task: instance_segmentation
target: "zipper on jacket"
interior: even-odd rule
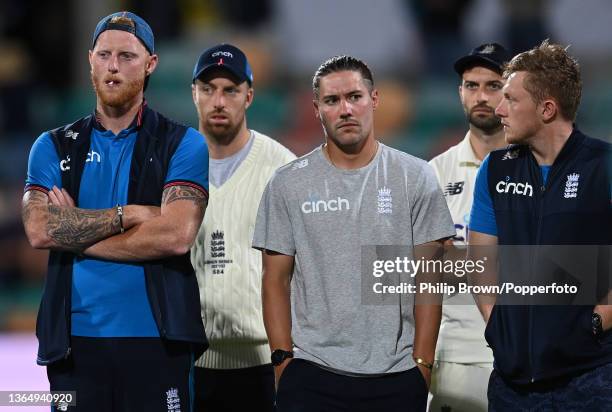
[[[546,182],[544,180],[541,168],[531,153],[531,159],[536,169],[536,176],[538,180],[540,190],[537,192],[536,199],[538,203],[537,208],[537,214],[538,212],[537,220],[535,244],[539,247],[540,243],[542,225],[544,198],[546,191],[546,183],[549,182],[551,177],[552,167],[548,174]],[[528,305],[528,319],[529,323],[528,336],[528,361],[530,378],[531,384],[535,382],[533,362],[532,353],[533,355],[533,316],[532,305]],[[534,260],[532,256],[532,261],[530,267],[533,268]]]
[[[550,167],[545,183],[544,180],[541,167],[537,162],[532,153],[531,154],[531,158],[532,164],[535,164],[536,170],[536,174],[539,180],[540,188],[537,196],[538,206],[538,210],[536,234],[535,242],[536,246],[541,246],[541,240],[542,224],[544,205],[544,197],[546,193],[547,187],[550,187],[550,183],[558,168],[555,168],[555,161]],[[535,383],[535,378],[533,375],[533,370],[534,370],[532,361],[533,345],[533,336],[532,332],[533,328],[533,315],[532,306],[528,305],[529,317],[529,332],[528,336],[529,342],[529,366],[531,378],[531,383]]]

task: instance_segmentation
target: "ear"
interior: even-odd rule
[[[93,54],[93,50],[89,50],[88,55],[88,60],[90,65],[90,69],[92,69],[92,62]]]
[[[147,75],[151,75],[156,68],[158,63],[158,55],[154,54],[149,57],[149,59],[145,68],[146,72]]]
[[[558,110],[557,103],[552,99],[546,99],[540,103],[540,112],[542,119],[545,123],[552,121],[557,116]]]
[[[193,103],[198,111],[198,114],[200,110],[198,104],[198,87],[196,83],[192,83],[191,86],[191,98],[193,99]],[[196,82],[198,81],[197,79]]]
[[[254,97],[254,89],[251,87],[246,86],[248,87],[246,98],[246,101],[245,110],[249,108],[253,101]]]
[[[318,119],[320,119],[319,106],[317,99],[313,100],[313,105],[315,116]]]
[[[378,91],[377,89],[373,89],[371,93],[371,97],[373,106],[373,110],[376,110],[378,106],[379,102],[379,96]]]

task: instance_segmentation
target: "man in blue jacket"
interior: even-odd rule
[[[504,75],[507,81],[503,89],[504,98],[495,111],[502,121],[509,148],[494,151],[484,160],[477,177],[470,223],[469,243],[473,258],[479,255],[478,246],[511,245],[591,245],[605,252],[598,258],[608,260],[612,234],[612,223],[610,209],[610,144],[584,135],[574,125],[582,88],[578,63],[560,46],[544,41],[541,45],[514,57],[507,65]],[[494,353],[495,362],[488,389],[489,407],[494,411],[539,410],[609,410],[612,400],[612,308],[610,304],[610,283],[590,305],[503,305],[498,296],[496,304],[479,299],[479,307],[487,323],[485,336]],[[609,277],[609,259],[606,264],[603,277]],[[524,260],[515,264],[532,265]]]
[[[95,112],[71,124],[43,133],[31,148],[22,212],[25,230],[33,247],[50,250],[48,270],[37,323],[38,364],[46,365],[51,391],[76,391],[76,411],[140,410],[145,411],[188,411],[191,406],[190,379],[194,361],[206,347],[206,339],[201,319],[197,282],[188,254],[203,217],[208,197],[208,152],[204,137],[195,130],[175,123],[149,108],[144,99],[144,89],[158,62],[152,30],[145,21],[133,13],[118,12],[101,19],[94,32],[89,57],[92,82],[96,95]]]

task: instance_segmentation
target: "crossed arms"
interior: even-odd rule
[[[187,253],[193,243],[204,215],[207,203],[206,194],[200,190],[189,186],[170,186],[165,189],[162,197],[161,208],[151,206],[131,205],[124,206],[123,227],[127,230],[122,235],[119,217],[116,208],[104,209],[85,209],[77,208],[67,192],[54,187],[48,195],[38,190],[29,190],[24,194],[22,204],[22,217],[27,237],[34,248],[68,251],[94,257],[119,261],[137,261],[150,260]]]

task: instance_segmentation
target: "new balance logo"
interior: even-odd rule
[[[459,181],[461,182],[450,182],[445,186],[444,191],[444,196],[449,196],[461,194],[463,192],[463,188],[465,183],[464,181]]]
[[[533,187],[528,183],[519,183],[509,182],[509,177],[507,177],[505,181],[500,181],[496,184],[495,188],[498,193],[504,193],[515,194],[531,197],[533,196]]]
[[[74,140],[76,140],[76,139],[79,134],[78,132],[75,132],[71,130],[67,130],[64,137],[71,138]]]
[[[303,168],[307,166],[308,166],[308,159],[302,159],[304,160],[297,161],[292,165],[291,170],[295,170]]]
[[[327,201],[322,200],[316,201],[308,201],[304,202],[301,206],[301,211],[306,214],[326,212],[335,212],[339,211],[350,210],[350,205],[348,200],[340,197],[336,199],[331,199]]]
[[[482,54],[490,54],[494,52],[495,50],[495,46],[491,44],[489,44],[483,48],[480,52]]]
[[[510,150],[506,152],[502,158],[502,160],[512,160],[518,158],[519,153],[519,149],[514,149],[516,150]]]
[[[576,198],[577,196],[577,190],[578,190],[580,174],[576,173],[571,173],[573,174],[567,175],[567,177],[566,184],[564,192],[564,198]]]

